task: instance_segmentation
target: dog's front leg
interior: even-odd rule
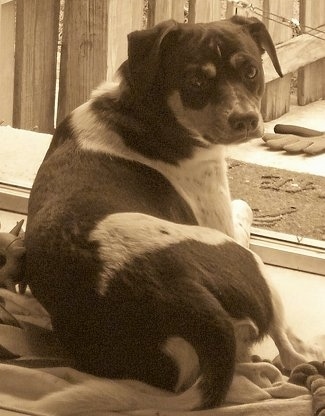
[[[245,201],[237,199],[231,202],[231,208],[233,221],[234,233],[234,238],[236,242],[245,247],[249,248],[250,233],[250,229],[253,219],[253,213],[249,205]]]
[[[307,360],[304,355],[307,351],[310,351],[301,340],[298,339],[286,324],[284,309],[282,301],[277,291],[272,284],[268,281],[272,296],[274,318],[269,332],[279,351],[282,364],[285,368],[290,369],[294,368],[297,365],[306,362]],[[250,227],[252,222],[253,216],[252,210],[246,202],[242,200],[233,200],[231,205],[234,224],[234,238],[236,242],[247,248],[249,247],[250,231]],[[261,268],[265,269],[264,265],[260,259],[258,259]]]
[[[297,365],[306,362],[307,360],[304,354],[311,351],[292,331],[287,325],[286,322],[284,309],[282,301],[277,291],[268,279],[268,284],[271,290],[274,314],[274,318],[270,330],[270,335],[278,348],[283,366],[288,369],[292,369]],[[234,238],[236,242],[247,248],[249,247],[250,231],[250,227],[252,222],[253,216],[252,210],[246,202],[242,200],[233,200],[231,205],[234,224]],[[264,269],[266,268],[259,258],[260,267]]]

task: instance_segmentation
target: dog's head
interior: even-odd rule
[[[261,56],[266,49],[278,74],[282,76],[274,45],[263,23],[255,18],[245,18],[236,16],[228,20],[203,24],[181,24],[174,21],[166,21],[148,30],[132,32],[129,37],[127,68],[129,84],[138,100],[152,99],[155,95],[163,96],[179,124],[189,130],[193,136],[200,139],[201,145],[208,147],[212,144],[225,144],[238,142],[261,135],[263,123],[259,110],[264,88],[264,78]]]

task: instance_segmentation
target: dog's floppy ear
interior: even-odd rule
[[[128,36],[128,61],[129,79],[131,83],[131,86],[138,95],[143,95],[150,87],[153,83],[159,67],[162,44],[168,34],[176,29],[179,24],[173,20],[168,20],[157,25],[150,29],[131,32]]]
[[[234,23],[244,25],[248,30],[250,34],[257,44],[262,52],[266,51],[270,57],[274,67],[279,76],[283,77],[282,71],[279,63],[274,44],[270,35],[264,24],[258,19],[253,17],[246,18],[242,16],[233,16],[230,20]]]

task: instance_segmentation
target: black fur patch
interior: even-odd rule
[[[91,110],[94,111],[101,122],[107,125],[119,134],[126,146],[153,160],[160,160],[172,164],[177,165],[180,160],[191,157],[195,148],[201,144],[195,139],[188,135],[188,131],[181,126],[176,120],[174,115],[166,105],[166,97],[157,90],[147,96],[144,102],[130,101],[125,96],[121,101],[117,101],[108,94],[96,98],[91,105]]]

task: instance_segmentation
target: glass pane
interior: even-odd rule
[[[284,150],[273,150],[260,139],[256,139],[244,144],[232,148],[230,154],[231,158],[229,176],[233,197],[245,199],[250,205],[254,213],[254,226],[295,235],[298,240],[304,237],[321,240],[325,240],[325,142],[324,146],[324,152],[316,155],[312,155],[302,152],[294,153]],[[265,123],[265,132],[273,133],[274,125],[281,124],[302,126],[325,132],[325,101],[321,100],[304,106],[297,106],[293,95],[290,111],[276,120]],[[299,140],[298,135],[296,138],[284,133],[281,138],[291,140]],[[322,136],[310,139],[316,143],[323,140]],[[278,136],[273,136],[278,140]]]
[[[283,150],[271,150],[260,137],[229,149],[229,177],[233,198],[242,198],[250,204],[254,214],[253,227],[257,228],[256,234],[272,238],[269,233],[276,232],[286,235],[290,234],[298,244],[311,240],[318,240],[320,248],[325,240],[325,225],[324,221],[325,203],[325,151],[316,155],[310,155],[303,152],[293,154]],[[0,209],[26,213],[28,194],[39,166],[42,161],[51,139],[51,135],[42,133],[16,129],[12,129],[12,114],[11,114],[14,83],[15,19],[15,11],[14,2],[9,0],[0,0],[0,60],[2,69],[0,75],[0,88],[2,95],[0,108],[0,139]],[[265,132],[272,133],[275,125],[280,123],[301,126],[325,132],[325,100],[319,100],[303,106],[297,105],[297,72],[291,77],[290,97],[291,95],[290,111],[279,118],[265,123]],[[58,95],[60,53],[62,41],[64,10],[64,0],[61,0],[59,13],[59,30],[57,44],[57,81],[56,96]],[[221,1],[221,16],[230,15],[235,11],[231,2]],[[291,14],[295,19],[299,19],[299,1],[286,2],[294,5]],[[238,14],[247,15],[252,13],[259,17],[258,8],[241,10],[238,3]],[[186,19],[192,21],[191,8],[188,1],[184,1]],[[320,25],[316,32],[318,37],[325,37],[325,29]],[[313,84],[313,75],[304,74],[304,82]],[[206,10],[195,10],[198,16],[206,16]],[[148,2],[144,1],[144,19],[148,12]],[[296,35],[299,28],[293,24],[292,36]],[[150,18],[143,21],[153,21],[153,11],[149,10]],[[196,8],[201,7],[204,2],[194,2]],[[323,78],[325,68],[324,59],[321,73]],[[279,97],[275,95],[274,102],[275,107]],[[324,135],[314,141],[324,141]],[[325,88],[323,82],[322,90],[323,97]],[[287,22],[287,30],[292,24]],[[270,29],[276,24],[273,20]],[[220,11],[216,7],[215,14]],[[47,13],[46,7],[42,12]],[[51,113],[56,114],[56,109]]]

